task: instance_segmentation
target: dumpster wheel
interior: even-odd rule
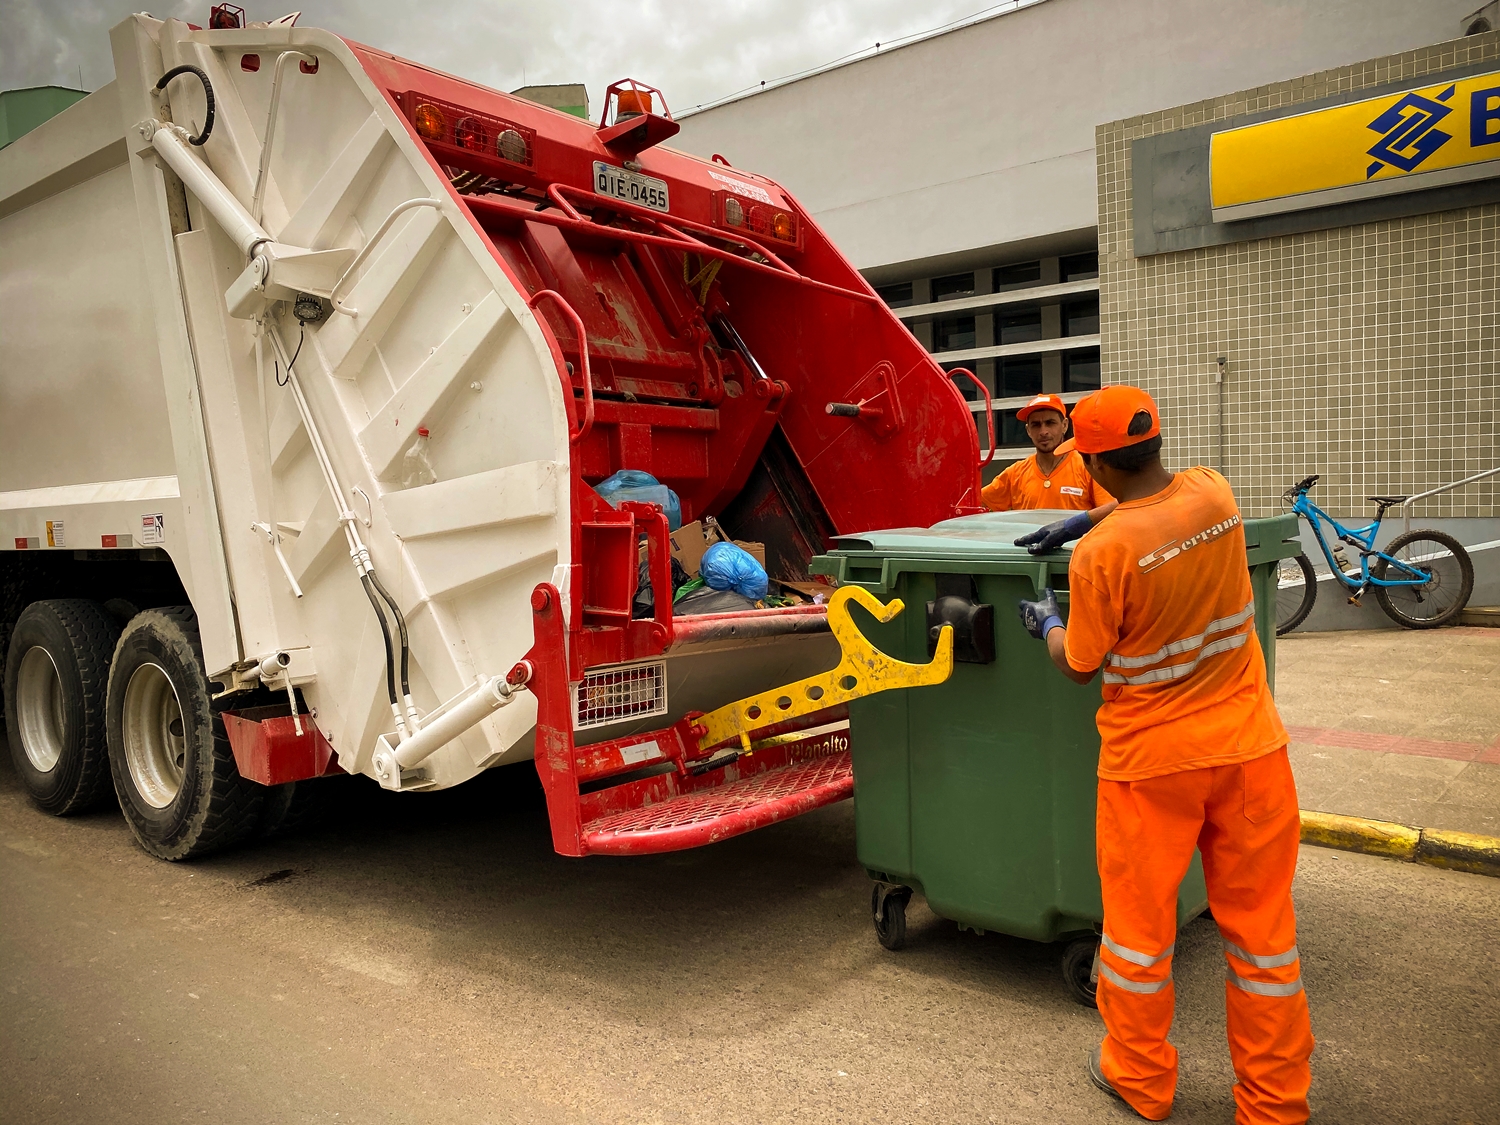
[[[894,951],[903,947],[906,939],[906,908],[912,893],[911,887],[877,881],[872,888],[871,906],[873,923],[878,940],[884,948]]]
[[[1061,967],[1065,983],[1070,993],[1077,1002],[1088,1007],[1097,1008],[1095,963],[1100,945],[1100,937],[1092,935],[1072,940],[1065,948],[1062,956]]]

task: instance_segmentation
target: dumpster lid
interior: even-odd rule
[[[897,528],[835,537],[832,553],[870,552],[884,556],[898,555],[907,558],[956,558],[1003,561],[1034,560],[1023,547],[1015,547],[1014,539],[1049,523],[1078,513],[1072,511],[1037,509],[981,513],[942,521],[929,528]]]

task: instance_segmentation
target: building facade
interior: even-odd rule
[[[1013,11],[683,117],[674,146],[706,156],[716,153],[775,177],[788,186],[945,367],[971,369],[995,397],[998,455],[990,473],[1029,451],[1013,413],[1037,391],[1059,392],[1072,401],[1122,370],[1107,355],[1112,338],[1101,332],[1098,263],[1103,212],[1096,133],[1099,123],[1146,117],[1170,105],[1194,104],[1239,89],[1254,89],[1460,36],[1476,0],[1256,0],[1231,6],[1208,0],[1153,0],[1148,4],[1113,4],[1092,0],[1039,0]],[[983,404],[967,378],[959,377],[984,443]]]
[[[1138,382],[1158,397],[1172,463],[1214,465],[1230,477],[1246,515],[1272,514],[1284,489],[1306,474],[1322,474],[1316,498],[1333,513],[1368,512],[1371,495],[1415,495],[1500,465],[1497,425],[1497,273],[1500,263],[1500,33],[1492,31],[1114,122],[1098,129],[1102,355],[1105,382]],[[1286,144],[1305,147],[1308,130],[1327,127],[1349,136],[1350,184],[1303,192]],[[1423,501],[1421,519],[1485,521],[1461,539],[1496,538],[1500,476]],[[1224,208],[1230,146],[1252,128],[1274,147],[1256,154],[1259,204]]]

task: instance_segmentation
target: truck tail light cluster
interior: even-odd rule
[[[774,205],[750,199],[725,191],[713,192],[713,214],[716,225],[731,229],[744,231],[797,247],[800,240],[800,228],[796,216],[789,211]]]
[[[417,134],[437,153],[456,150],[485,160],[498,159],[509,164],[530,167],[534,161],[535,131],[524,126],[416,92],[409,91],[396,97]]]

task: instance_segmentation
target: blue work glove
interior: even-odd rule
[[[1093,525],[1088,512],[1083,511],[1063,520],[1048,524],[1033,532],[1014,539],[1014,545],[1027,547],[1030,554],[1037,555],[1048,553],[1067,543],[1079,538],[1089,531]]]
[[[1059,606],[1052,588],[1048,587],[1042,591],[1042,599],[1035,601],[1019,600],[1018,611],[1023,625],[1031,636],[1039,640],[1044,639],[1050,629],[1063,626]]]

